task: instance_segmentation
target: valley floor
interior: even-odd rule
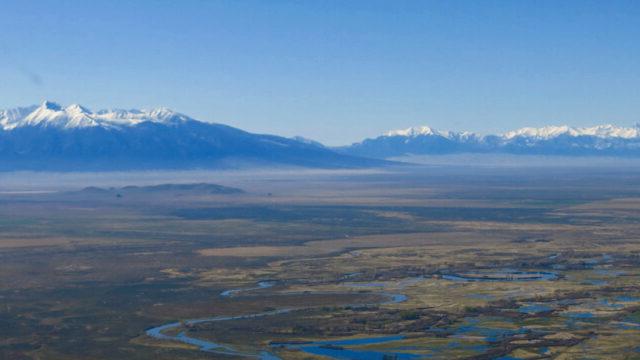
[[[138,183],[209,182],[244,189],[245,193],[217,194],[173,189],[116,196],[111,192],[77,191],[85,186],[133,185],[135,176],[106,179],[84,175],[73,183],[63,174],[65,187],[33,181],[27,190],[15,176],[0,191],[0,359],[230,359],[239,358],[290,359],[334,358],[341,359],[546,359],[640,359],[640,177],[640,172],[629,168],[547,167],[456,167],[439,165],[409,167],[377,171],[299,172],[157,174],[137,177]]]

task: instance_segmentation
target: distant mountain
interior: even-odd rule
[[[36,106],[0,111],[0,170],[113,170],[175,168],[198,168],[278,165],[331,168],[377,166],[383,162],[338,153],[312,141],[249,133],[229,126],[199,121],[165,108],[150,110],[104,110],[93,112],[80,105],[63,106],[45,100],[40,106]]]
[[[581,156],[603,155],[608,156],[640,156],[640,127],[626,128],[609,125],[602,125],[591,127],[580,128],[565,126],[550,126],[539,128],[524,128],[498,135],[489,135],[483,136],[468,132],[439,131],[426,126],[392,131],[378,137],[336,149],[344,154],[380,158],[386,158],[409,155],[468,153],[494,153]]]
[[[170,184],[165,184],[142,186],[128,186],[116,188],[112,187],[111,188],[89,187],[85,188],[79,192],[86,195],[106,195],[113,196],[136,195],[159,194],[163,195],[170,194],[179,196],[186,195],[205,195],[209,194],[222,195],[240,194],[245,192],[237,188],[224,186],[216,184],[206,183]]]

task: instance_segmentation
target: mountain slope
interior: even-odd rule
[[[640,156],[640,127],[626,128],[609,125],[599,125],[599,126],[580,128],[565,126],[550,126],[539,128],[524,128],[497,135],[481,136],[473,133],[440,131],[425,126],[392,131],[378,137],[336,149],[340,152],[352,155],[380,158],[387,158],[407,155],[469,153],[496,153],[587,156],[597,155],[616,156]]]
[[[198,121],[167,109],[143,110],[105,110],[94,113],[79,105],[74,105],[64,108],[52,102],[44,102],[41,106],[0,112],[0,170],[34,169],[39,170],[95,170],[214,167],[241,164],[262,165],[285,165],[315,167],[355,167],[381,165],[380,161],[340,154],[316,144],[270,135],[253,134],[229,126]]]

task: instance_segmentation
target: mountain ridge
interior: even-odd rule
[[[64,107],[48,100],[37,106],[0,111],[0,170],[83,170],[90,171],[170,168],[175,169],[250,166],[289,166],[335,168],[350,168],[379,166],[388,162],[338,153],[317,143],[264,134],[255,134],[223,124],[204,122],[166,108],[147,110],[104,110],[93,112],[82,106],[76,104]]]
[[[568,134],[572,136],[588,136],[609,137],[632,138],[640,137],[640,123],[634,127],[622,127],[611,124],[602,124],[589,127],[574,127],[566,125],[549,125],[541,127],[524,127],[514,130],[505,132],[501,134],[487,135],[485,136],[496,136],[506,138],[511,138],[519,136],[525,136],[547,138]],[[413,137],[427,135],[439,135],[445,137],[483,137],[483,135],[467,131],[463,131],[459,132],[438,130],[429,126],[417,126],[404,129],[391,130],[386,132],[380,136],[400,136]]]
[[[470,132],[441,131],[428,126],[421,126],[389,131],[375,138],[371,138],[345,146],[336,148],[336,150],[346,154],[378,158],[387,158],[410,155],[446,154],[457,153],[492,153],[589,156],[593,155],[640,156],[640,124],[633,127],[621,127],[608,124],[589,127],[549,126],[536,128],[526,127],[499,134],[480,135]]]
[[[341,147],[327,147],[316,141],[301,137],[287,138],[275,135],[255,134],[223,124],[201,121],[164,107],[147,110],[106,109],[94,112],[81,105],[75,104],[64,107],[52,101],[45,101],[39,105],[22,107],[0,111],[0,170],[88,170],[169,169],[280,165],[291,166],[337,168],[382,166],[388,164],[385,159],[414,155],[469,153],[492,153],[579,156],[605,155],[610,156],[640,157],[640,126],[621,127],[608,124],[589,127],[554,126],[526,127],[499,134],[482,135],[465,131],[441,131],[428,126],[422,126],[389,131],[379,136]]]
[[[188,116],[163,107],[149,110],[137,110],[107,109],[94,112],[79,104],[74,104],[64,107],[54,102],[46,100],[38,106],[31,106],[0,111],[0,127],[6,131],[27,126],[46,126],[62,128],[107,127],[117,127],[134,126],[146,121],[164,123],[191,120]]]

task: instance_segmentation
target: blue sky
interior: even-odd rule
[[[520,127],[553,124],[586,125],[609,123],[627,126],[640,122],[640,1],[320,1],[186,1],[33,1],[5,0],[0,3],[2,26],[0,33],[0,109],[31,104],[50,98],[63,104],[80,103],[94,109],[166,106],[203,120],[224,123],[251,131],[293,136],[300,135],[334,145],[350,143],[392,129],[426,124],[441,129],[498,132]]]

